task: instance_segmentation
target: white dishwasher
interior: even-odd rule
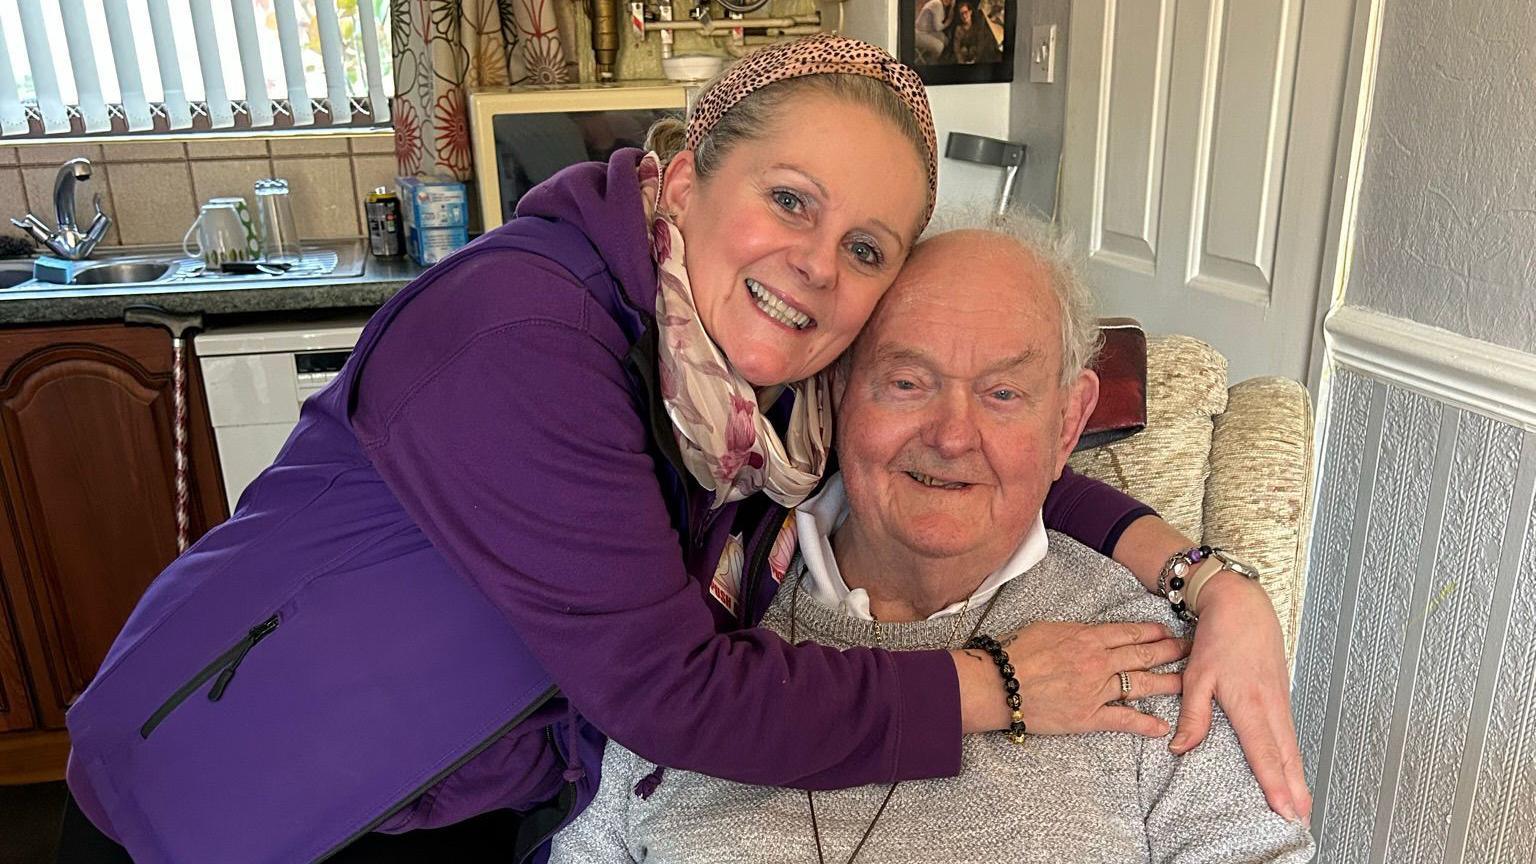
[[[226,494],[231,513],[247,485],[270,464],[296,424],[303,401],[334,379],[355,345],[368,316],[360,315],[280,325],[247,325],[210,329],[195,338]]]

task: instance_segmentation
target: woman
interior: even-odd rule
[[[1042,527],[1040,504],[1073,449],[1099,386],[1087,367],[1096,348],[1092,297],[1065,250],[1026,221],[1000,225],[988,215],[919,243],[837,370],[838,472],[795,510],[800,550],[762,623],[794,641],[914,650],[961,645],[1035,621],[1147,621],[1179,626],[1170,608],[1106,558]],[[554,839],[551,864],[753,864],[815,861],[861,864],[1008,862],[1294,862],[1309,860],[1312,842],[1305,828],[1271,813],[1225,719],[1218,717],[1199,752],[1182,756],[1133,735],[968,735],[959,776],[827,792],[768,788],[660,768],[611,741],[606,750],[600,791],[592,805]],[[919,486],[889,469],[892,463],[957,481],[960,490]],[[1180,706],[1172,691],[1152,688],[1140,703],[1174,722]],[[1127,682],[1111,680],[1106,695],[1120,696]]]
[[[788,508],[813,490],[823,471],[830,422],[818,374],[851,342],[918,235],[935,199],[936,145],[921,82],[881,50],[827,35],[765,50],[735,66],[694,106],[684,151],[666,169],[634,150],[572,169],[527,194],[515,219],[425,274],[375,314],[338,382],[311,400],[275,464],[248,489],[234,515],[153,583],[71,715],[70,789],[91,821],[141,860],[374,860],[423,854],[424,830],[495,812],[501,854],[533,850],[592,798],[605,734],[660,762],[749,782],[827,788],[956,772],[962,732],[1007,727],[999,682],[947,651],[904,654],[791,646],[755,625],[789,559]],[[1072,731],[1089,729],[1101,680],[1078,680],[1077,666],[1147,668],[1181,653],[1164,632],[1117,628],[1069,640],[1019,638],[1042,672],[1024,680],[1031,723]],[[1133,569],[1154,571],[1182,540],[1133,502],[1081,479],[1059,496],[1057,525],[1100,547],[1135,547]],[[834,730],[808,749],[791,727],[802,718]],[[1257,613],[1234,606],[1226,626],[1240,633],[1265,624]],[[1161,734],[1162,721],[1134,714],[1137,732]],[[1242,664],[1275,660],[1245,649]]]
[[[914,33],[917,64],[928,65],[938,62],[945,49],[945,32],[950,23],[949,14],[953,0],[928,0],[922,6],[914,21]]]
[[[1001,49],[989,24],[977,8],[978,0],[957,0],[956,13],[950,29],[948,48],[946,55],[947,62],[959,64],[994,63],[1001,59]]]

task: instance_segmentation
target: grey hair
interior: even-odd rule
[[[980,230],[999,234],[1013,241],[1043,268],[1058,305],[1061,328],[1061,387],[1069,386],[1083,370],[1091,366],[1102,346],[1103,339],[1098,323],[1095,298],[1082,275],[1080,262],[1071,237],[1040,219],[1014,211],[1000,216],[993,210],[975,205],[942,205],[928,225],[922,239],[930,239],[944,233],[960,230]]]

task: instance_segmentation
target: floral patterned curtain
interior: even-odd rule
[[[472,168],[466,98],[466,88],[528,83],[560,83],[576,78],[555,19],[554,0],[391,0],[391,16],[395,93],[392,109],[398,170],[402,176],[429,175],[468,181]]]

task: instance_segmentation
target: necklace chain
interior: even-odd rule
[[[891,783],[878,809],[844,864],[852,864],[870,837],[892,798],[901,781]],[[804,565],[803,560],[791,596],[791,602],[788,641],[791,645],[795,644],[798,620],[798,600],[804,578]],[[818,823],[813,792],[805,789],[818,864],[826,864]],[[982,611],[966,640],[976,637],[1008,582],[996,589]],[[970,605],[969,596],[962,609],[954,615],[955,620],[946,644],[953,645],[960,628],[960,624]],[[879,621],[874,621],[874,640],[877,645],[883,645]]]

